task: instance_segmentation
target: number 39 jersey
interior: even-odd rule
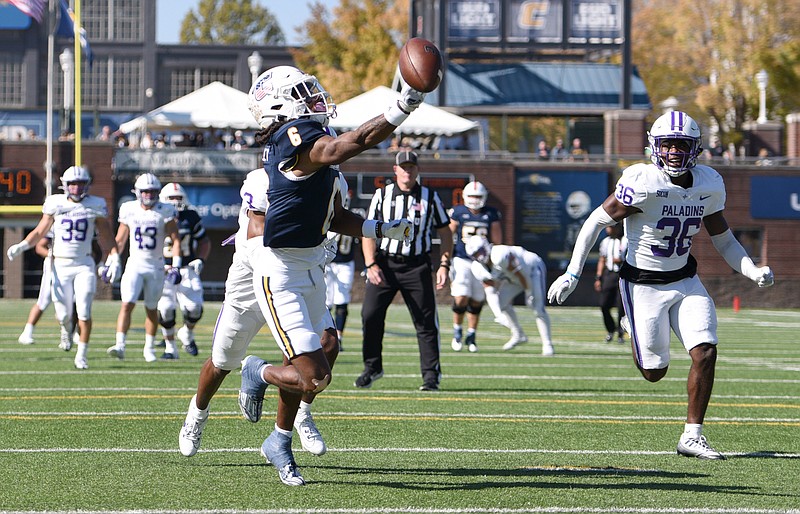
[[[170,221],[177,218],[177,211],[173,205],[160,202],[156,203],[151,209],[144,209],[138,199],[123,203],[120,207],[118,219],[120,223],[127,225],[129,229],[129,258],[139,261],[151,261],[163,262],[163,248],[166,235],[164,226]]]
[[[643,211],[625,218],[625,234],[628,240],[627,263],[640,269],[655,271],[672,271],[680,269],[687,264],[693,236],[699,232],[702,224],[702,218],[724,209],[726,194],[722,177],[714,169],[704,165],[697,165],[689,171],[693,178],[691,187],[684,188],[672,183],[669,177],[652,164],[639,163],[625,169],[615,188],[615,198],[624,205],[637,208]]]
[[[53,254],[56,257],[77,258],[92,255],[92,242],[95,230],[95,219],[108,217],[106,202],[103,198],[91,195],[84,197],[81,202],[73,202],[69,200],[66,194],[54,194],[47,198],[43,206],[43,213],[54,217],[54,223],[52,228]]]

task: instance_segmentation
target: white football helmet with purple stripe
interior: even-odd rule
[[[701,132],[697,123],[686,113],[679,111],[671,111],[660,116],[653,124],[648,134],[649,147],[651,152],[650,159],[657,167],[671,177],[677,177],[684,174],[696,165],[697,158],[702,152]]]

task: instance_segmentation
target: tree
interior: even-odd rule
[[[227,45],[246,44],[285,45],[285,38],[274,15],[267,9],[254,4],[252,0],[200,0],[196,10],[190,10],[182,21],[180,38],[181,43],[218,44]]]
[[[408,0],[343,0],[333,10],[333,15],[317,0],[311,7],[311,13],[301,32],[303,40],[303,48],[292,51],[297,66],[305,72],[315,75],[336,101],[341,102],[380,85],[388,86],[392,83],[398,58],[399,49],[407,38],[409,5]]]
[[[672,95],[679,99],[681,108],[697,118],[703,124],[718,128],[724,142],[739,142],[744,123],[755,119],[758,115],[759,95],[754,75],[763,68],[770,74],[767,105],[771,117],[781,116],[800,107],[800,98],[796,86],[800,71],[800,3],[792,0],[675,0],[666,14],[663,2],[642,0],[634,15],[632,36],[634,59],[655,106]]]

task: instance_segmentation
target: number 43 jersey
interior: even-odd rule
[[[657,271],[675,271],[687,265],[693,237],[701,230],[702,218],[724,209],[726,194],[722,178],[716,170],[704,165],[697,165],[688,172],[692,177],[691,187],[685,188],[673,184],[668,176],[652,164],[639,163],[625,169],[615,188],[615,198],[622,203],[642,211],[625,218],[625,235],[628,241],[627,263],[639,269]]]
[[[90,195],[85,196],[80,202],[74,202],[69,200],[66,194],[53,194],[46,199],[43,206],[43,213],[54,217],[54,223],[51,230],[53,234],[53,256],[61,258],[80,258],[92,255],[92,241],[95,231],[95,218],[104,218],[108,216],[106,201],[101,197]]]
[[[169,221],[177,218],[177,211],[172,204],[158,202],[149,209],[145,209],[137,199],[123,203],[120,207],[118,216],[119,222],[127,225],[129,229],[129,260],[134,260],[154,266],[162,266],[164,262],[163,257],[164,242],[166,237],[165,226]]]

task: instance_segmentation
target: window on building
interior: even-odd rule
[[[140,42],[144,40],[144,12],[142,0],[99,0],[83,4],[81,13],[82,23],[87,32],[90,42],[94,40],[105,41],[121,41]]]
[[[24,94],[25,76],[22,55],[11,53],[0,54],[0,106],[7,107],[19,107],[23,106],[25,101]]]
[[[181,97],[215,81],[221,82],[232,87],[236,87],[234,70],[214,69],[185,68],[183,69],[175,69],[171,71],[170,80],[170,101]]]

